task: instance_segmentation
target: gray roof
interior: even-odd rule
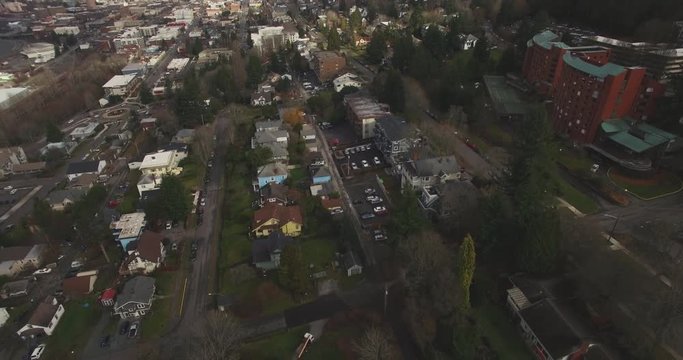
[[[288,186],[280,184],[274,183],[269,183],[260,189],[261,195],[266,198],[276,198],[286,200],[288,196],[289,190]]]
[[[461,168],[454,155],[447,156],[424,159],[413,161],[409,163],[410,168],[412,169],[415,176],[425,177],[426,176],[439,176],[445,174],[453,174],[459,172]]]
[[[100,161],[98,160],[94,160],[90,161],[81,161],[73,162],[69,163],[67,169],[66,174],[73,174],[92,173],[97,172],[99,167]]]
[[[329,170],[326,166],[322,166],[317,170],[313,176],[314,178],[321,177],[327,177],[331,176],[331,174]]]
[[[356,265],[361,266],[360,260],[358,259],[352,251],[347,251],[343,256],[343,262],[346,269],[348,269]]]
[[[155,279],[147,276],[137,276],[126,282],[121,293],[117,296],[115,308],[117,308],[130,302],[146,303],[150,302],[155,290]]]
[[[30,284],[30,279],[21,279],[23,280],[19,280],[5,283],[2,287],[3,292],[5,292],[8,294],[15,293],[27,290],[29,288]]]
[[[560,306],[558,302],[550,299],[544,299],[520,311],[519,313],[523,320],[527,323],[541,343],[553,358],[561,358],[571,354],[577,350],[581,344],[582,331],[574,326],[573,321],[570,321],[570,314]]]
[[[176,133],[175,138],[182,138],[189,137],[193,137],[194,135],[195,130],[193,129],[181,129]]]
[[[447,181],[447,182],[440,184],[437,189],[440,196],[440,200],[442,208],[456,208],[474,210],[478,206],[479,198],[479,193],[476,187],[470,181]]]
[[[252,257],[253,263],[265,262],[270,261],[270,255],[277,250],[281,251],[289,244],[293,243],[293,238],[286,236],[279,231],[274,231],[266,238],[257,238],[252,241]]]
[[[33,247],[34,246],[14,246],[10,247],[0,247],[0,262],[18,260],[22,260],[29,254]]]
[[[313,135],[315,136],[316,134],[315,130],[312,126],[308,124],[304,124],[302,127],[300,134],[303,137]]]
[[[257,131],[254,136],[256,143],[260,145],[277,142],[277,138],[282,137],[289,138],[289,133],[285,130],[274,130],[272,131]]]
[[[50,193],[46,199],[47,202],[52,205],[55,204],[61,204],[67,199],[75,202],[79,200],[86,194],[86,190],[81,188],[74,189],[60,190]]]
[[[265,165],[259,169],[258,173],[258,177],[268,177],[279,176],[288,174],[287,168],[285,164],[281,162],[274,162]]]
[[[266,143],[262,145],[260,146],[262,146],[270,149],[272,154],[273,159],[274,158],[286,158],[289,156],[288,151],[286,147],[279,143]]]
[[[391,141],[399,141],[403,139],[409,138],[411,133],[410,128],[406,121],[401,117],[393,115],[387,115],[377,119],[377,126],[381,127],[383,131],[387,138]]]
[[[262,129],[275,128],[280,129],[282,126],[282,120],[267,120],[265,121],[259,121],[255,122],[255,125],[256,131],[261,131]]]

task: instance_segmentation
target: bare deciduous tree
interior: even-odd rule
[[[231,360],[235,360],[239,359],[240,341],[242,333],[239,321],[227,313],[218,311],[213,311],[208,313],[202,326],[198,328],[190,357],[197,360],[213,360],[218,359]]]
[[[361,339],[353,344],[359,360],[392,360],[401,358],[397,350],[392,335],[384,329],[373,326],[367,329]]]

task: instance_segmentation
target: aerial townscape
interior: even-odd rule
[[[683,0],[4,0],[0,2],[0,360],[166,360],[306,359],[339,360],[552,360],[683,359],[683,75]]]

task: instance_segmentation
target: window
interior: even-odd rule
[[[146,308],[145,307],[145,305],[143,304],[137,304],[137,308],[140,309]]]

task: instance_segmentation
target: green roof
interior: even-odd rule
[[[522,115],[526,113],[526,106],[519,98],[515,90],[508,86],[504,77],[502,76],[484,75],[484,81],[494,105],[496,112],[503,115]]]
[[[615,76],[625,71],[625,68],[619,65],[612,63],[607,63],[600,66],[591,64],[577,57],[575,57],[568,53],[563,54],[563,61],[568,65],[578,70],[583,72],[600,78],[604,78],[608,76]]]
[[[549,49],[552,47],[552,43],[557,42],[560,38],[558,35],[550,31],[547,30],[537,34],[533,38],[533,42],[542,47]],[[565,45],[562,42],[561,44]]]
[[[675,139],[676,135],[672,134],[648,124],[640,122],[636,123],[633,119],[611,119],[601,123],[601,127],[611,140],[637,153],[641,153],[668,142]]]

